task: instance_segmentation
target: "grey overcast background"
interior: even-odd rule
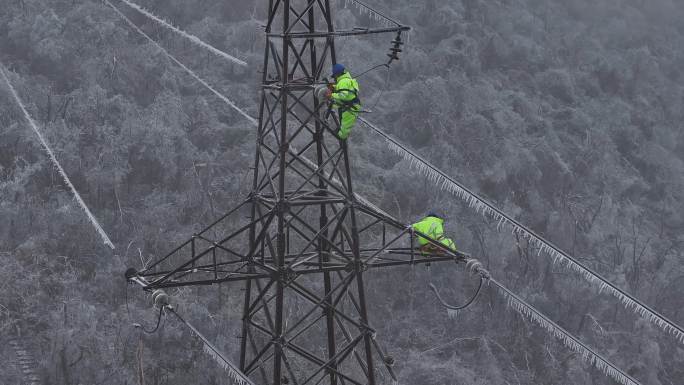
[[[134,286],[127,291],[122,272],[167,250],[228,209],[249,192],[254,133],[251,125],[184,74],[99,0],[2,0],[0,7],[0,60],[13,71],[9,76],[73,182],[118,249],[107,249],[71,196],[4,84],[0,88],[0,384],[22,384],[28,381],[17,355],[17,343],[33,356],[30,367],[42,384],[142,384],[138,374],[142,366],[146,384],[228,384],[224,372],[202,353],[198,342],[169,319],[156,334],[141,337],[132,322],[153,326],[156,319],[148,299]],[[374,6],[413,27],[408,46],[387,80],[383,70],[366,75],[360,84],[366,105],[376,104],[370,118],[435,164],[679,324],[684,324],[684,28],[684,2],[673,0],[366,0]],[[407,223],[436,206],[448,213],[447,230],[461,248],[483,261],[497,278],[646,385],[684,385],[684,346],[563,268],[470,209],[452,195],[440,192],[385,147],[381,139],[358,125],[350,140],[356,189]],[[378,337],[395,356],[401,384],[614,384],[538,327],[511,311],[500,297],[486,288],[477,304],[451,320],[426,288],[432,280],[456,303],[466,299],[474,285],[461,270],[416,268],[370,274],[368,285]],[[232,66],[112,0],[152,37],[254,116],[264,38],[259,25],[264,18],[264,0],[138,0],[139,4],[210,43],[249,62],[249,69]],[[228,286],[171,292],[182,303],[184,314],[233,358],[238,347],[240,287]],[[340,40],[337,57],[357,73],[383,61],[390,37]],[[370,20],[342,1],[331,0],[339,26],[366,26]]]

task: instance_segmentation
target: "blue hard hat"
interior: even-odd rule
[[[332,66],[332,76],[335,77],[339,76],[340,75],[345,72],[345,67],[343,64],[337,63]]]
[[[433,217],[438,218],[444,220],[446,219],[444,215],[445,214],[433,212],[429,212],[426,216],[427,217]]]

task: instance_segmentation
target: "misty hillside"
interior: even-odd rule
[[[133,323],[152,329],[158,320],[148,296],[124,281],[126,268],[139,268],[168,251],[243,200],[251,192],[255,129],[245,118],[200,85],[128,25],[101,0],[7,0],[0,11],[0,57],[10,79],[67,174],[117,248],[113,251],[104,245],[51,162],[3,80],[0,85],[0,301],[0,385],[25,382],[12,340],[34,355],[33,369],[42,384],[229,384],[226,374],[202,352],[201,344],[173,319],[164,320],[157,333],[144,334]],[[365,107],[373,111],[363,115],[441,169],[681,326],[684,322],[684,15],[684,2],[669,0],[366,0],[370,4],[413,28],[399,62],[359,77]],[[356,191],[408,224],[436,208],[448,214],[446,229],[460,249],[481,260],[493,276],[645,385],[684,385],[684,345],[569,270],[555,263],[523,238],[498,229],[496,223],[433,183],[386,146],[384,139],[358,124],[348,142]],[[483,384],[615,384],[541,328],[521,317],[492,288],[485,287],[477,303],[451,319],[427,287],[433,282],[448,300],[458,304],[472,296],[478,281],[459,267],[418,266],[367,273],[371,323],[377,330],[377,338],[395,358],[400,383],[422,385]],[[136,0],[139,4],[212,45],[249,63],[247,69],[227,62],[116,1],[110,0],[148,35],[252,116],[257,116],[266,1],[227,0]],[[185,316],[232,358],[238,357],[243,294],[241,285],[168,290]],[[337,58],[356,74],[384,62],[392,35],[338,39]],[[348,28],[372,24],[373,20],[342,0],[330,0],[337,25]]]

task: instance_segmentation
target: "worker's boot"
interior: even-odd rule
[[[422,256],[427,257],[440,251],[437,247],[432,244],[427,244],[420,247],[419,250]],[[431,264],[428,262],[429,263],[425,263],[426,267],[430,267]]]

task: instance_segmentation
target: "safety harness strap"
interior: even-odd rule
[[[354,89],[340,89],[336,90],[337,93],[342,92],[348,92],[352,93],[355,97],[355,98],[349,101],[342,101],[340,102],[336,101],[336,103],[348,108],[352,107],[357,104],[360,104],[360,99],[358,96],[358,90]]]

